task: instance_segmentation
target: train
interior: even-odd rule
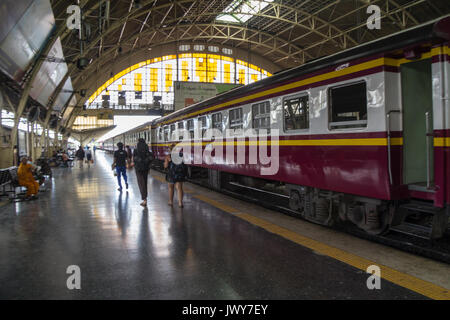
[[[329,226],[345,220],[370,234],[379,235],[409,220],[427,228],[429,239],[441,239],[449,227],[450,207],[450,114],[449,110],[450,84],[450,15],[426,24],[410,29],[325,57],[314,60],[251,84],[237,88],[174,112],[107,140],[101,145],[104,150],[113,151],[119,141],[132,146],[141,138],[145,139],[154,155],[157,164],[162,162],[173,144],[183,147],[183,159],[188,162],[190,179],[202,179],[211,188],[219,191],[230,184],[275,192],[288,198],[290,209],[300,217],[315,223]],[[262,150],[272,157],[274,152],[279,165],[272,174],[262,174],[263,170],[268,168],[267,157],[252,157],[252,153]],[[205,158],[204,154],[213,147],[229,148],[234,154],[215,151]],[[247,161],[236,161],[239,152]],[[203,135],[212,130],[215,134]]]

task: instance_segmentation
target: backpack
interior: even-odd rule
[[[152,162],[154,158],[152,153],[147,151],[145,155],[140,155],[136,150],[134,154],[134,159],[135,169],[138,171],[145,171],[149,169],[150,169],[151,162]]]
[[[169,168],[169,173],[172,178],[176,181],[182,181],[186,178],[187,174],[187,167],[184,163],[178,164],[171,162],[171,164]]]

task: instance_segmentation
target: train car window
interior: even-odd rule
[[[190,139],[194,139],[194,121],[195,120],[191,119],[187,121],[187,130],[189,131]]]
[[[158,140],[161,141],[163,140],[163,131],[162,127],[159,127],[158,130]]]
[[[173,141],[171,140],[176,140],[175,134],[176,132],[175,133],[176,128],[175,124],[171,124],[170,127],[170,140]]]
[[[238,109],[231,110],[229,111],[230,125],[230,129],[236,130],[237,129],[243,129],[243,112],[242,108],[236,108]]]
[[[359,82],[351,84],[332,88],[329,91],[329,101],[330,109],[329,113],[330,119],[330,129],[341,128],[350,128],[367,127],[367,95],[366,82]]]
[[[284,130],[287,131],[296,130],[309,129],[309,98],[306,94],[305,96],[290,98],[285,99],[283,103],[284,109]]]
[[[164,129],[164,141],[169,141],[169,126],[165,126]]]
[[[270,131],[270,102],[268,101],[264,101],[266,102],[259,103],[252,105],[252,120],[253,128],[256,129],[269,129]]]
[[[199,117],[198,119],[202,134],[202,136],[203,138],[207,129],[208,129],[207,120],[206,116],[201,116],[203,117]]]
[[[183,140],[184,136],[183,137],[184,126],[184,122],[182,121],[177,123],[178,135],[178,140]]]
[[[212,127],[213,129],[217,129],[222,132],[222,115],[219,111],[219,113],[212,114]]]

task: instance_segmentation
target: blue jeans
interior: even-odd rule
[[[119,187],[122,188],[121,179],[121,177],[122,175],[125,182],[125,184],[127,184],[127,180],[126,167],[124,166],[116,166],[116,170],[118,182]]]

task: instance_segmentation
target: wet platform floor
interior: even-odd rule
[[[110,168],[111,156],[98,150],[95,156],[96,164],[90,168],[55,168],[52,183],[37,201],[6,204],[0,207],[0,299],[426,299],[425,296],[382,279],[382,290],[369,290],[366,283],[369,276],[366,272],[281,237],[199,199],[205,189],[188,184],[184,208],[168,207],[167,185],[162,181],[162,175],[153,172],[149,179],[149,206],[145,210],[139,205],[140,197],[134,171],[129,171],[129,191],[117,192],[117,183]],[[66,272],[69,265],[79,266],[81,271],[81,290],[69,290],[66,283],[69,276]]]

